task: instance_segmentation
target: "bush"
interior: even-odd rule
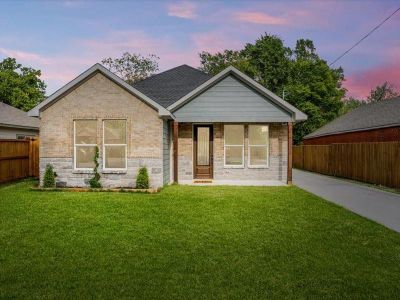
[[[56,183],[55,182],[56,173],[54,172],[53,167],[51,164],[47,164],[46,167],[44,176],[43,181],[43,187],[46,188],[51,188],[55,187]]]
[[[149,179],[148,172],[146,167],[142,167],[141,169],[140,167],[136,180],[136,188],[139,189],[148,189],[149,187]]]
[[[99,148],[96,146],[95,152],[94,159],[95,166],[93,170],[94,172],[94,177],[90,179],[89,183],[91,188],[100,188],[102,187],[100,181],[100,173],[99,175],[98,170],[99,162],[98,164],[99,152]]]

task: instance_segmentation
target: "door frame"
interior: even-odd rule
[[[193,135],[192,133],[193,151],[193,179],[213,179],[214,177],[214,144],[214,129],[213,124],[207,123],[195,123],[197,124],[193,124],[192,129]],[[196,169],[197,163],[197,128],[200,127],[208,127],[210,131],[209,148],[210,158],[210,177],[208,178],[203,178],[205,177],[199,178],[197,177],[197,173]]]

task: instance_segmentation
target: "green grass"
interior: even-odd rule
[[[90,298],[94,297],[113,298],[129,297],[146,298],[305,298],[400,298],[400,235],[295,187],[204,187],[170,186],[158,194],[43,192],[28,190],[33,182],[28,181],[0,187],[0,298]]]

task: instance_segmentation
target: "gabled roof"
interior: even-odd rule
[[[392,99],[370,104],[362,105],[346,114],[339,117],[305,137],[306,139],[329,135],[358,131],[390,127],[396,126],[400,126],[400,97]]]
[[[103,66],[97,63],[74,79],[65,85],[50,96],[34,108],[29,111],[28,114],[30,116],[39,116],[40,111],[42,111],[55,102],[62,96],[87,79],[97,73],[101,73],[108,78],[152,107],[157,110],[160,116],[170,116],[170,113],[166,109],[156,102],[151,99],[147,96],[133,87],[127,83],[122,79],[107,69]]]
[[[230,66],[208,80],[169,106],[167,109],[173,113],[175,111],[189,102],[197,96],[217,83],[228,76],[232,75],[240,80],[271,101],[284,110],[290,113],[293,117],[293,121],[301,121],[307,119],[307,115],[302,112],[272,92],[267,89],[257,82],[234,67]]]
[[[134,83],[132,86],[165,108],[172,104],[211,78],[212,76],[187,65],[182,65],[152,76],[141,81]]]
[[[39,122],[40,122],[37,118],[29,117],[26,112],[6,104],[0,101],[0,126],[13,127],[21,128],[39,130]]]

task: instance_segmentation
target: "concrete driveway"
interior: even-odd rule
[[[314,173],[297,170],[293,170],[293,180],[294,184],[301,188],[348,209],[360,215],[364,216],[400,233],[400,194],[396,194],[384,191],[367,186],[346,181]]]

